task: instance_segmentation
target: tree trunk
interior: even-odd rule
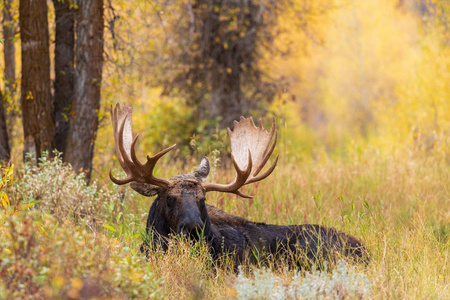
[[[241,102],[242,96],[239,72],[227,74],[220,74],[217,72],[213,71],[213,73],[217,73],[212,77],[217,79],[212,82],[211,98],[210,102],[209,115],[210,119],[219,120],[220,127],[225,128],[230,127],[233,123],[234,119],[238,121],[243,112]]]
[[[9,144],[8,133],[6,123],[6,119],[4,109],[4,100],[3,93],[0,91],[0,165],[2,164],[1,162],[4,161],[6,162],[10,160],[10,148]]]
[[[0,161],[10,161],[10,150],[9,137],[6,116],[6,106],[7,102],[5,97],[11,97],[14,92],[15,76],[15,50],[14,41],[15,29],[13,17],[11,11],[12,0],[3,0],[3,18],[2,20],[3,36],[4,67],[5,94],[0,91]]]
[[[30,152],[40,157],[42,151],[47,150],[51,156],[53,130],[54,126],[52,115],[52,102],[50,84],[49,32],[48,31],[47,8],[46,0],[21,0],[19,7],[19,16],[22,56],[22,70],[21,93],[22,117],[24,136],[24,154]]]
[[[2,20],[4,44],[4,53],[5,67],[4,71],[5,85],[5,91],[11,95],[14,91],[15,77],[15,48],[14,43],[15,29],[13,17],[11,12],[11,8],[12,0],[4,0],[3,11],[3,20]]]
[[[102,75],[103,55],[103,0],[87,0],[78,2],[78,9],[76,34],[75,71],[76,72],[75,81],[74,102],[70,114],[70,134],[69,134],[66,147],[65,160],[72,164],[73,168],[78,171],[85,171],[88,183],[89,181],[92,169],[92,163],[94,146],[98,127],[98,113],[100,106],[100,96]]]
[[[75,23],[73,10],[70,7],[70,1],[53,0],[55,11],[55,22],[56,26],[55,41],[55,74],[53,104],[53,117],[55,122],[54,139],[54,144],[57,150],[64,153],[67,137],[69,130],[69,113],[73,103],[74,83],[74,48],[75,44],[74,33],[74,27]]]
[[[3,138],[9,139],[8,137],[12,136],[12,130],[14,126],[17,115],[14,109],[8,111],[7,107],[14,107],[14,98],[16,90],[15,81],[16,83],[15,72],[15,47],[14,40],[17,24],[13,17],[11,10],[12,0],[3,0],[3,18],[2,23],[3,33],[4,73],[4,80],[5,84],[2,102],[3,102],[3,106],[0,109],[4,115],[5,119],[6,132],[7,136]],[[6,141],[2,140],[2,142],[9,143],[9,140]]]

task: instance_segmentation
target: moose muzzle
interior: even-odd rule
[[[177,234],[183,234],[192,238],[198,239],[201,235],[204,226],[204,222],[202,221],[200,211],[197,205],[194,197],[185,197],[183,200],[183,207],[182,211],[177,228]]]

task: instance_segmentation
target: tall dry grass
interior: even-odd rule
[[[443,299],[450,297],[450,229],[449,160],[446,151],[394,150],[388,154],[369,148],[349,150],[346,156],[338,159],[325,154],[297,159],[285,153],[280,153],[282,158],[274,174],[264,181],[245,188],[254,198],[250,200],[219,193],[209,193],[207,202],[230,213],[244,217],[252,221],[279,224],[292,224],[315,223],[334,227],[356,236],[366,244],[372,258],[368,266],[356,265],[356,271],[365,274],[372,285],[370,298],[379,299],[393,298],[408,299],[434,298]],[[229,264],[219,268],[212,260],[205,245],[192,245],[175,240],[167,252],[155,251],[148,260],[143,259],[138,250],[143,238],[147,211],[153,199],[132,195],[132,191],[127,188],[124,192],[124,205],[119,208],[116,196],[102,198],[103,204],[98,206],[99,192],[91,191],[96,210],[96,226],[90,226],[88,221],[69,211],[64,218],[63,211],[36,204],[30,211],[24,210],[11,215],[6,210],[1,212],[0,243],[0,271],[2,275],[0,287],[2,297],[16,296],[24,298],[53,298],[85,295],[91,289],[97,297],[114,298],[220,299],[237,297],[236,276]],[[33,169],[34,177],[28,190],[24,182],[19,183],[20,193],[10,190],[10,197],[19,202],[34,199],[31,194],[37,192],[31,186],[40,186],[39,195],[46,195],[54,185],[48,175],[48,167],[53,164],[47,161],[46,170]],[[167,177],[194,169],[193,162],[183,166],[175,161],[164,160],[157,174]],[[223,162],[213,175],[217,182],[228,182],[235,174]],[[294,270],[285,266],[271,271],[288,286],[295,276]],[[253,276],[252,271],[260,265],[245,266],[245,276]],[[64,194],[59,194],[60,201],[51,205],[64,205]],[[84,196],[82,183],[73,187]],[[18,182],[27,177],[19,172],[15,175]],[[50,184],[40,185],[38,180],[45,180]],[[52,215],[52,210],[61,212],[57,217]],[[108,184],[98,188],[109,191]],[[102,287],[92,289],[93,283]],[[74,195],[69,188],[66,193]],[[39,198],[44,202],[50,199]]]
[[[378,299],[392,298],[409,299],[431,298],[444,299],[450,296],[450,192],[450,162],[446,151],[426,151],[419,149],[394,149],[388,153],[382,153],[375,148],[349,150],[345,158],[333,159],[326,155],[296,161],[286,157],[282,158],[274,174],[264,181],[245,188],[246,192],[255,197],[250,200],[224,194],[212,193],[208,195],[208,202],[230,213],[244,217],[252,221],[288,225],[292,224],[315,223],[337,228],[361,239],[368,247],[372,260],[367,267],[357,266],[358,271],[366,274],[373,285],[371,298]],[[232,169],[220,168],[214,176],[218,182],[227,182],[233,179]],[[217,296],[227,292],[225,275],[213,290],[220,294],[203,294]],[[293,277],[292,270],[282,269],[273,271],[287,282]],[[161,172],[168,176],[181,171],[178,167],[172,165]],[[170,273],[168,279],[178,281],[179,272]],[[170,259],[163,262],[173,267]],[[198,278],[204,278],[203,270]],[[175,286],[168,285],[169,292]],[[184,263],[177,261],[177,266]]]

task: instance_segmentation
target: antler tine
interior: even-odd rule
[[[253,198],[250,196],[246,195],[239,191],[239,190],[246,182],[251,173],[252,169],[252,158],[250,150],[248,150],[248,162],[247,166],[243,171],[239,166],[235,159],[234,155],[232,153],[232,161],[237,174],[235,178],[232,183],[224,185],[220,184],[210,183],[204,183],[203,186],[206,192],[211,191],[218,191],[222,192],[233,193],[240,196],[244,198]]]
[[[153,156],[147,156],[147,162],[143,165],[136,156],[135,147],[139,134],[135,136],[130,145],[129,142],[132,136],[131,127],[131,107],[125,107],[120,108],[120,105],[116,104],[114,111],[111,111],[117,154],[119,161],[122,167],[127,174],[126,179],[117,179],[112,176],[112,172],[110,170],[110,177],[113,182],[120,185],[132,182],[151,184],[165,188],[169,187],[169,180],[157,177],[153,175],[154,168],[158,160],[165,154],[174,148],[176,144],[159,152]],[[126,149],[124,143],[124,136],[125,126],[127,126],[127,145],[130,149]]]
[[[245,185],[263,180],[264,179],[270,175],[274,170],[276,166],[278,161],[279,155],[277,155],[274,162],[270,168],[265,172],[264,173],[257,176],[253,177],[246,182]]]
[[[128,176],[124,179],[119,179],[115,178],[112,174],[112,170],[109,171],[109,176],[111,180],[112,181],[116,184],[119,185],[123,185],[129,183],[133,181],[133,179]]]
[[[125,124],[129,114],[128,111],[125,116],[120,125],[116,142],[116,147],[117,153],[123,169],[127,173],[127,177],[124,179],[116,179],[112,174],[111,169],[109,175],[112,181],[117,184],[120,185],[126,184],[132,182],[134,179],[132,175],[132,171],[130,167],[132,167],[132,163],[128,157],[127,153],[123,144],[123,136]],[[114,117],[118,118],[117,117],[118,112],[115,109],[114,113]],[[116,126],[114,126],[115,133],[117,132],[117,123],[115,123]],[[119,120],[115,119],[115,122]],[[117,109],[117,104],[116,107]]]
[[[275,138],[270,147],[266,152],[265,156],[263,158],[260,163],[252,174],[252,176],[256,176],[263,168],[269,159],[275,147],[277,140],[277,132],[275,129],[275,117],[273,117],[272,121],[272,125],[271,129],[269,133],[270,137],[268,140],[271,141],[273,137],[274,133],[275,134]],[[260,118],[259,123],[259,130],[263,130],[262,124],[262,120]],[[269,173],[266,177],[269,175],[270,175]]]
[[[113,128],[114,138],[115,142],[115,146],[118,160],[123,169],[126,171],[127,166],[124,164],[124,160],[122,154],[119,149],[118,146],[117,142],[119,138],[118,136],[119,132],[118,127],[121,119],[126,119],[125,117],[127,114],[132,112],[132,108],[130,107],[126,107],[120,108],[120,106],[118,102],[114,107],[114,111],[112,106],[111,104],[110,111]],[[132,136],[131,129],[130,127],[130,130],[129,135]]]
[[[152,156],[147,155],[147,162],[144,164],[140,163],[136,156],[135,152],[135,148],[134,146],[137,140],[137,135],[132,144],[131,151],[131,156],[134,163],[140,166],[145,183],[149,183],[167,188],[169,184],[169,181],[165,179],[154,176],[153,173],[154,168],[158,160],[164,155],[177,146],[175,144],[163,150]]]

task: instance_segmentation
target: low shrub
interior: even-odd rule
[[[112,220],[116,220],[118,215],[123,213],[123,206],[121,200],[121,194],[118,187],[112,185],[106,188],[100,187],[96,181],[87,186],[83,172],[77,175],[70,165],[63,163],[60,153],[55,152],[55,156],[51,159],[45,152],[37,164],[27,163],[24,168],[22,178],[16,182],[14,186],[16,194],[20,196],[20,201],[31,202],[40,202],[32,208],[52,214],[60,221],[70,218],[77,222],[82,219],[86,225],[95,228],[106,219]]]
[[[372,284],[369,281],[364,273],[357,273],[354,268],[348,269],[345,261],[339,260],[335,270],[334,268],[330,274],[326,268],[322,271],[314,270],[310,272],[300,273],[295,273],[292,279],[288,284],[284,284],[281,278],[275,275],[269,270],[265,268],[254,271],[254,279],[245,277],[241,268],[239,272],[235,287],[238,293],[238,299],[365,299],[370,297]]]

